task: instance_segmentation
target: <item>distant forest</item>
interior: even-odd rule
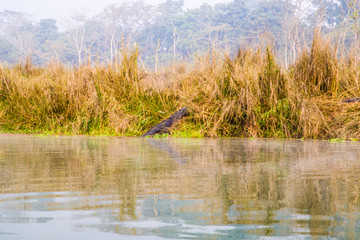
[[[66,30],[59,32],[55,19],[43,19],[38,22],[31,21],[28,15],[24,13],[9,11],[0,12],[0,60],[3,65],[20,63],[28,57],[35,65],[45,65],[52,61],[59,61],[68,66],[76,66],[90,62],[94,64],[107,64],[112,63],[123,49],[132,49],[135,45],[139,50],[141,64],[148,68],[154,69],[184,60],[189,61],[208,52],[212,49],[234,52],[243,47],[271,46],[277,54],[280,63],[287,66],[295,62],[296,58],[305,50],[310,49],[315,29],[319,29],[331,42],[338,55],[347,54],[354,47],[359,46],[359,18],[360,0],[254,0],[250,1],[238,0],[222,4],[218,4],[213,7],[207,4],[195,9],[184,9],[184,2],[180,0],[169,0],[156,6],[149,5],[143,1],[130,2],[108,6],[99,14],[95,16],[88,16],[84,13],[75,13],[68,21]]]

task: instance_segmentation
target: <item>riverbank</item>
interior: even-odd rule
[[[0,131],[18,133],[107,135],[128,136],[140,136],[152,126],[182,107],[189,106],[189,113],[173,131],[173,136],[188,137],[238,137],[313,138],[360,138],[360,103],[341,103],[343,99],[360,96],[359,82],[360,70],[356,54],[340,59],[335,56],[335,51],[324,39],[316,37],[311,50],[302,54],[294,65],[285,70],[277,63],[274,52],[269,48],[255,50],[249,49],[240,50],[235,57],[226,56],[214,51],[204,57],[196,59],[194,66],[191,70],[186,69],[185,64],[167,68],[161,73],[148,72],[138,66],[138,50],[124,51],[122,59],[110,66],[95,66],[90,64],[70,69],[56,63],[51,63],[45,67],[34,67],[31,62],[11,67],[0,67]]]

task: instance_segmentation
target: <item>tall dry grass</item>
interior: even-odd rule
[[[310,52],[304,52],[293,66],[285,70],[276,62],[276,55],[271,47],[255,49],[242,49],[234,56],[224,55],[218,51],[210,51],[207,56],[196,59],[194,65],[189,71],[184,64],[170,67],[159,73],[152,73],[138,67],[138,49],[132,51],[122,50],[122,57],[112,65],[104,66],[83,65],[79,67],[70,69],[58,63],[51,63],[45,67],[34,67],[30,61],[11,67],[1,67],[0,72],[0,128],[4,131],[27,132],[42,132],[58,134],[91,134],[140,135],[150,127],[181,107],[188,106],[191,113],[178,127],[174,134],[180,136],[230,137],[325,138],[341,137],[350,138],[360,137],[358,125],[360,104],[356,103],[349,104],[339,103],[341,99],[360,95],[359,88],[360,67],[352,61],[354,54],[346,58],[338,59],[330,44],[317,33]]]

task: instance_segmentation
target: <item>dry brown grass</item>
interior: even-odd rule
[[[295,64],[286,70],[277,64],[275,54],[271,48],[248,49],[240,50],[234,58],[212,50],[207,56],[197,58],[191,71],[186,69],[185,63],[153,73],[137,67],[137,49],[131,52],[123,50],[123,56],[116,64],[107,66],[95,66],[85,65],[71,70],[54,61],[45,67],[35,67],[28,61],[24,64],[12,67],[0,67],[0,125],[2,129],[9,131],[45,132],[59,134],[98,134],[139,135],[156,123],[181,107],[188,106],[191,114],[183,121],[175,135],[217,137],[225,136],[238,137],[316,138],[359,137],[358,124],[358,104],[337,104],[341,99],[360,95],[359,86],[360,67],[355,62],[355,53],[347,58],[337,59],[329,43],[317,34],[310,52],[304,52]]]

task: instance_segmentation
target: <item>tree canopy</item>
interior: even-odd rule
[[[242,0],[238,0],[213,6],[205,4],[195,9],[184,9],[184,0],[169,0],[156,6],[150,5],[140,0],[135,2],[126,2],[119,5],[110,5],[99,14],[95,16],[88,16],[80,14],[74,15],[66,31],[59,32],[56,21],[52,19],[43,19],[38,22],[32,22],[26,14],[8,11],[0,12],[0,59],[2,63],[9,64],[16,63],[29,56],[35,64],[45,64],[51,60],[55,59],[69,65],[75,65],[82,64],[86,58],[105,64],[113,62],[122,46],[132,47],[135,43],[140,50],[143,63],[148,67],[155,67],[154,62],[165,65],[201,54],[205,53],[214,47],[229,50],[236,50],[245,45],[255,47],[265,40],[273,45],[285,65],[292,63],[300,53],[302,48],[310,43],[313,36],[314,29],[318,28],[338,44],[343,43],[342,51],[346,51],[355,42],[359,41],[359,1],[345,0],[302,1],[298,0],[255,0],[250,2]]]

